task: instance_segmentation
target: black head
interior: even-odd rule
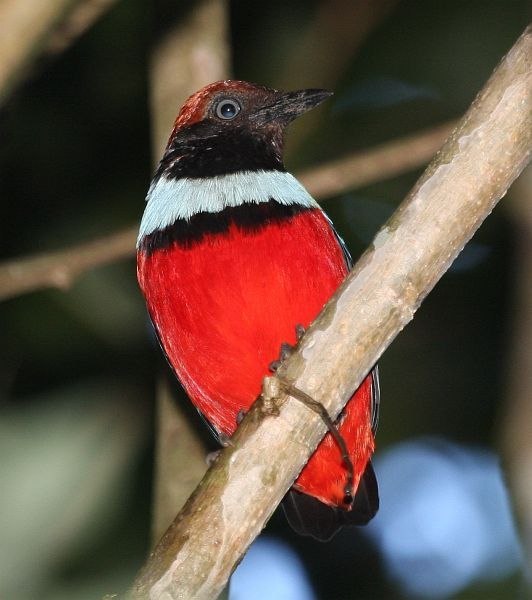
[[[285,127],[296,118],[319,104],[331,95],[329,91],[314,89],[284,92],[245,82],[228,80],[210,84],[189,98],[178,115],[158,172],[169,178],[190,177],[205,177],[249,170],[284,170],[282,155]]]

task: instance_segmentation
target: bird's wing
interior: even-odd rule
[[[378,365],[375,365],[371,372],[372,382],[371,423],[372,431],[375,435],[378,426],[380,402],[380,389]],[[352,268],[354,263],[351,255],[343,239],[336,230],[332,222],[327,215],[323,213],[335,235],[343,254],[346,266],[349,272]]]

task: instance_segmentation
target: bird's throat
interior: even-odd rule
[[[162,229],[158,229],[142,238],[139,245],[139,250],[149,254],[157,250],[167,248],[174,244],[184,247],[189,247],[214,234],[227,235],[233,227],[243,232],[256,232],[276,223],[286,221],[303,212],[315,209],[298,204],[283,205],[274,200],[262,203],[245,203],[235,207],[226,207],[222,211],[215,213],[205,211],[197,213],[189,219],[178,219],[172,224]]]
[[[273,221],[290,217],[304,210],[318,208],[317,204],[303,186],[290,173],[279,171],[246,171],[213,177],[170,179],[161,176],[154,178],[147,197],[147,204],[141,223],[138,240],[138,248],[148,249],[169,241],[189,242],[202,237],[205,232],[225,231],[232,223],[242,227],[256,228]]]

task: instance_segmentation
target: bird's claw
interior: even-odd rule
[[[297,324],[295,327],[296,338],[297,342],[299,342],[305,333],[306,330],[304,326],[300,324]]]
[[[208,467],[211,467],[218,457],[221,451],[221,449],[219,449],[208,453],[205,458],[205,461]]]
[[[305,327],[298,323],[295,327],[296,340],[296,344],[293,345],[286,342],[281,343],[279,355],[279,359],[272,361],[269,365],[269,370],[274,373],[278,370],[281,365],[283,361],[290,357],[294,351],[297,344],[301,339],[305,332]]]

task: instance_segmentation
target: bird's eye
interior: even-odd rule
[[[236,117],[240,111],[241,107],[237,101],[228,99],[224,99],[217,104],[216,109],[216,115],[220,118],[224,120],[230,120]]]

